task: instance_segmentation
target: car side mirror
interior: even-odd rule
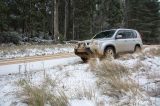
[[[117,34],[116,39],[121,39],[122,37],[122,35],[118,35]]]

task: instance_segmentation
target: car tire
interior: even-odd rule
[[[142,52],[141,51],[141,47],[137,45],[136,44],[134,51],[136,53]]]
[[[89,59],[82,57],[81,57],[82,60],[85,64],[88,60]]]
[[[113,60],[111,59],[115,59],[116,56],[115,51],[113,48],[114,47],[108,47],[107,49],[106,47],[104,54],[105,58]]]

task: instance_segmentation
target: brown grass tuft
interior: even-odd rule
[[[132,69],[133,72],[137,72],[138,71],[143,67],[148,67],[146,66],[139,60],[136,62],[136,65],[135,63]]]
[[[96,91],[95,89],[91,87],[88,89],[84,86],[82,86],[81,89],[77,89],[78,93],[77,91],[76,96],[78,99],[83,99],[84,98],[88,100],[91,100],[96,98],[95,90]]]
[[[142,52],[145,54],[149,56],[160,56],[160,47],[159,46],[155,47],[157,46],[153,47],[147,48]]]
[[[69,102],[67,97],[64,93],[63,91],[58,90],[54,91],[54,88],[56,84],[56,81],[49,78],[46,78],[42,85],[36,86],[32,83],[24,79],[19,81],[18,84],[22,89],[21,95],[23,99],[24,97],[24,102],[28,104],[30,106],[43,106],[47,104],[53,106],[67,106]],[[52,89],[53,91],[50,90]]]
[[[128,95],[128,92],[133,95],[138,95],[139,93],[139,88],[137,84],[129,77],[131,73],[129,71],[126,67],[114,61],[103,61],[98,64],[97,63],[94,59],[94,62],[93,60],[89,62],[92,71],[92,69],[94,69],[93,71],[95,72],[99,79],[98,78],[97,84],[102,90],[104,94],[110,96],[110,97],[114,97],[119,98],[125,95]]]

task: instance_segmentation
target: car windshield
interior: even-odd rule
[[[115,31],[116,30],[107,30],[109,31],[104,31],[97,34],[92,38],[94,39],[107,38],[110,38],[114,35]]]

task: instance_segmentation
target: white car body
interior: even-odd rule
[[[115,54],[127,52],[133,52],[135,51],[135,47],[138,46],[141,48],[142,48],[142,44],[143,45],[141,37],[139,32],[135,30],[131,29],[112,29],[110,30],[106,30],[99,33],[99,34],[108,33],[107,31],[114,31],[114,34],[110,37],[105,38],[104,36],[104,38],[100,38],[96,39],[95,38],[98,34],[95,35],[91,40],[87,40],[78,42],[78,45],[82,45],[86,48],[90,48],[91,51],[95,50],[95,48],[98,53],[103,55],[105,51],[106,48],[108,47],[112,47],[114,49],[115,53]],[[76,47],[76,51],[77,50],[81,47]],[[81,57],[83,56],[78,55]]]

